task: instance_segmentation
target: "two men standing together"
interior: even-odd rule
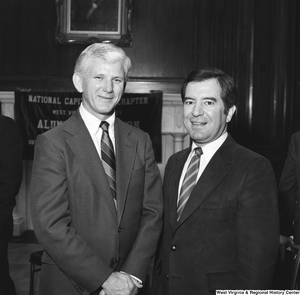
[[[84,50],[77,60],[73,77],[74,85],[82,95],[83,101],[77,113],[61,125],[39,136],[36,142],[32,179],[32,213],[34,227],[38,240],[45,249],[41,277],[41,295],[72,294],[136,294],[145,282],[149,266],[157,248],[152,286],[152,295],[210,294],[217,289],[269,289],[278,248],[278,219],[275,178],[269,161],[237,144],[227,132],[227,125],[236,111],[237,93],[232,79],[219,70],[211,69],[192,71],[182,86],[184,122],[193,142],[191,147],[174,155],[169,159],[165,172],[163,197],[160,177],[149,136],[144,132],[122,122],[115,115],[114,109],[124,92],[131,63],[124,51],[110,44],[93,44]]]

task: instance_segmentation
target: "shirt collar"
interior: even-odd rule
[[[80,104],[79,111],[81,116],[86,126],[90,133],[90,134],[94,135],[98,132],[101,121],[102,120],[100,120],[85,109],[82,103]],[[115,115],[115,111],[109,118],[104,121],[107,121],[109,124],[109,132],[111,137],[114,137],[114,131]]]
[[[209,155],[213,155],[220,147],[224,142],[226,139],[228,135],[228,133],[226,130],[222,135],[215,140],[211,142],[206,144],[203,146],[201,146],[203,153],[204,154]],[[192,151],[194,151],[194,149],[198,147],[195,143],[194,141],[192,144]]]

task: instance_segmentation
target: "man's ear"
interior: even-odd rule
[[[227,118],[226,116],[226,121],[228,124],[231,120],[236,110],[236,106],[235,105],[231,107],[228,111]]]
[[[81,78],[78,74],[74,73],[72,78],[73,82],[74,85],[78,92],[82,93],[83,91],[82,86],[82,82]]]

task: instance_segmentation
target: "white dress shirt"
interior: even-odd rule
[[[81,104],[79,108],[79,111],[82,118],[91,136],[95,146],[95,147],[101,159],[101,139],[103,130],[100,126],[101,120],[100,120],[96,117],[87,111],[82,104]],[[113,145],[115,154],[116,154],[115,145],[114,122],[115,124],[115,113],[114,113],[106,120],[109,124],[108,132]]]
[[[197,182],[211,159],[216,152],[224,142],[226,139],[228,135],[227,131],[226,130],[223,134],[214,141],[202,146],[201,146],[203,153],[200,160],[200,165],[197,177]],[[187,169],[192,157],[195,153],[194,149],[198,147],[194,142],[192,144],[191,151],[189,155],[183,168],[179,184],[178,191],[178,199],[179,197],[181,188]]]

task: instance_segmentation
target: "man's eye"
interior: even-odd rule
[[[190,105],[193,104],[193,101],[189,100],[185,100],[184,104],[186,105]]]
[[[123,81],[120,79],[114,79],[115,83],[119,84],[120,83]]]
[[[214,103],[213,101],[212,101],[206,101],[205,104],[210,106],[215,104]]]

